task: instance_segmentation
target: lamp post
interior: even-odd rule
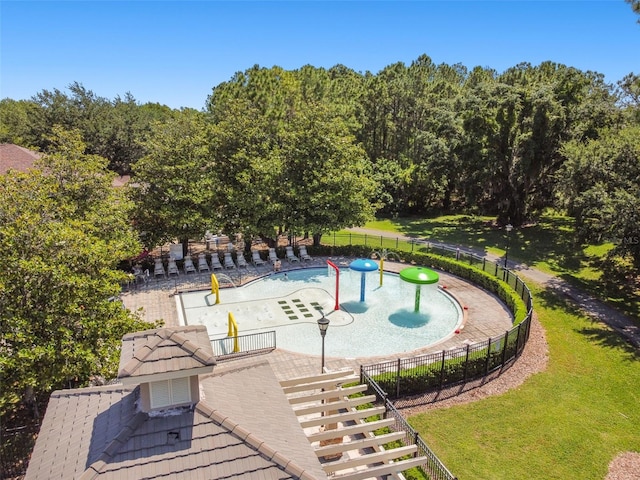
[[[321,318],[317,321],[319,328],[322,340],[322,346],[321,369],[321,373],[325,372],[324,371],[325,357],[325,340],[326,332],[328,328],[330,321],[325,317],[323,313]]]
[[[510,223],[505,226],[505,229],[507,233],[507,242],[505,255],[504,264],[504,268],[507,269],[508,254],[509,250],[510,242],[510,234],[513,229],[513,227]]]

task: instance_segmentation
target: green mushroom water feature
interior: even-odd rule
[[[422,267],[410,267],[400,271],[399,275],[402,280],[409,283],[416,284],[416,292],[415,297],[414,312],[419,312],[420,306],[420,302],[421,286],[423,285],[436,284],[439,280],[439,275],[435,271]]]
[[[350,270],[361,272],[361,281],[360,302],[365,302],[365,296],[366,273],[378,270],[379,267],[377,263],[371,260],[367,259],[357,259],[352,261],[349,266]]]

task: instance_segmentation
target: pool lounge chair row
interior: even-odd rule
[[[222,262],[216,253],[211,256],[211,263],[209,264],[204,253],[199,253],[198,258],[197,267],[190,256],[185,257],[183,269],[184,274],[195,273],[209,272],[217,270],[247,268],[248,264],[242,253],[238,254],[235,262],[230,252],[225,252]],[[174,275],[179,276],[181,272],[176,263],[176,260],[170,256],[166,270],[161,258],[155,259],[154,272],[154,277],[161,277],[165,278]]]
[[[298,256],[295,253],[292,246],[285,246],[285,259],[291,263],[314,260],[307,252],[306,246],[299,246]],[[269,248],[267,260],[272,265],[281,259],[277,255],[275,248]],[[265,264],[265,261],[260,256],[259,252],[254,250],[252,253],[252,261],[256,266]]]
[[[204,253],[198,254],[198,260],[196,265],[191,256],[187,255],[184,260],[184,264],[181,272],[174,258],[170,256],[166,270],[161,258],[155,259],[154,272],[154,277],[161,277],[165,278],[174,275],[178,276],[182,273],[186,274],[193,273],[211,272],[217,270],[248,268],[248,263],[242,253],[238,252],[235,262],[230,251],[224,253],[222,262],[217,254],[212,254],[211,259],[209,264]],[[291,263],[314,260],[308,253],[305,246],[300,246],[296,255],[292,246],[285,247],[285,259]],[[253,250],[251,262],[256,267],[268,264],[273,264],[280,260],[276,252],[276,248],[269,248],[267,261],[261,258],[259,250]]]

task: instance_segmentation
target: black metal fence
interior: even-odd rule
[[[369,385],[369,389],[373,391],[379,402],[384,404],[385,408],[385,418],[394,417],[395,423],[390,428],[395,431],[401,431],[406,433],[403,442],[406,446],[415,444],[418,450],[416,456],[423,456],[428,459],[421,467],[422,471],[432,480],[457,480],[455,476],[450,472],[437,456],[427,445],[419,435],[389,400],[385,391],[371,378],[363,371],[361,366],[361,381]]]
[[[496,370],[501,369],[517,358],[524,348],[529,335],[531,320],[528,316],[525,320],[501,336],[450,350],[378,363],[361,366],[362,373],[379,385],[380,389],[385,392],[387,398],[394,399],[435,391],[481,377],[485,377]]]
[[[246,356],[268,353],[276,348],[276,331],[268,331],[258,333],[220,338],[211,338],[212,348],[217,361],[224,361]]]
[[[518,276],[501,262],[493,262],[472,252],[423,240],[350,233],[341,235],[331,235],[334,247],[357,244],[374,249],[395,248],[399,255],[426,253],[433,253],[446,258],[454,259],[460,264],[468,264],[505,282],[525,304],[526,313],[521,321],[501,336],[450,350],[362,366],[363,381],[367,378],[376,383],[380,391],[385,392],[384,398],[400,398],[435,391],[481,377],[485,377],[492,372],[503,368],[517,358],[522,352],[529,337],[533,308],[532,296],[528,287]],[[473,277],[472,271],[459,268],[455,273],[461,276]],[[507,298],[503,298],[511,308],[515,308]],[[507,295],[503,290],[495,293]]]
[[[401,358],[376,364],[361,366],[361,382],[366,383],[386,409],[385,417],[393,416],[395,420],[394,430],[407,432],[404,444],[415,444],[420,455],[429,459],[421,468],[431,480],[455,480],[456,478],[430,449],[419,435],[406,421],[391,401],[405,397],[435,392],[479,378],[486,378],[489,374],[500,370],[516,359],[522,352],[529,337],[533,311],[533,300],[529,289],[519,277],[507,268],[506,262],[492,262],[477,254],[448,246],[421,240],[350,233],[346,235],[332,235],[333,247],[348,245],[364,245],[380,252],[394,248],[398,255],[424,253],[432,253],[473,266],[507,283],[525,304],[526,313],[522,321],[501,336],[450,350],[407,358]],[[463,269],[455,269],[457,275],[473,277],[472,273]],[[511,308],[516,308],[507,298],[503,298]],[[495,293],[507,295],[503,290]]]

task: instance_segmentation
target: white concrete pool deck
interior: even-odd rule
[[[440,277],[439,285],[446,288],[465,308],[467,315],[466,323],[458,334],[453,334],[426,348],[415,350],[412,354],[431,353],[462,346],[502,335],[512,327],[512,316],[504,304],[494,295],[462,279],[439,271]],[[176,326],[181,323],[175,297],[177,292],[210,289],[210,273],[197,274],[192,273],[168,279],[152,280],[121,295],[125,307],[134,310],[141,310],[143,317],[149,321],[162,319],[167,326]],[[270,353],[221,363],[216,367],[217,371],[239,368],[246,363],[254,363],[261,360],[270,363],[277,377],[281,380],[320,373],[320,355],[306,355],[277,349]],[[403,354],[381,357],[341,358],[326,357],[325,366],[331,370],[348,369],[359,370],[359,366],[397,358]],[[268,265],[259,267],[251,266],[247,269],[237,270],[227,270],[223,273],[231,278],[236,284],[243,284],[258,277],[272,273],[271,267]],[[304,264],[283,262],[283,270],[300,268],[306,266],[326,266],[327,258],[340,266],[347,266],[351,259],[342,257],[317,258]],[[385,261],[384,266],[386,271],[397,272],[411,265],[404,263]],[[325,341],[330,341],[331,332],[329,330]],[[318,332],[318,345],[322,341]]]

